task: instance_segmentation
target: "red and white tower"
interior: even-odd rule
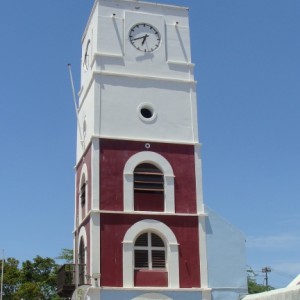
[[[183,299],[187,294],[188,299],[210,299],[211,291],[208,287],[208,275],[205,218],[202,194],[201,161],[198,133],[196,87],[193,74],[194,66],[191,62],[188,8],[126,0],[96,0],[82,39],[82,62],[76,169],[75,255],[80,267],[79,284],[92,284],[91,299],[168,299]]]

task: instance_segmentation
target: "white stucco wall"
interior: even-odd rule
[[[208,287],[213,289],[213,300],[235,300],[239,300],[239,294],[243,295],[247,293],[246,255],[245,248],[245,238],[243,234],[233,226],[220,217],[206,206],[205,210],[208,215],[206,219],[207,260],[208,266]]]

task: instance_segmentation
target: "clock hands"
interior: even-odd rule
[[[143,36],[132,39],[132,41],[139,40],[139,39],[143,39],[142,44],[142,46],[145,42],[148,36],[149,38],[149,36],[150,35],[146,34]]]
[[[142,40],[142,44],[143,46],[146,40],[148,36],[149,38],[149,35],[147,33],[144,37],[143,42]]]
[[[135,25],[129,30],[129,41],[132,45],[134,47],[138,50],[144,52],[152,52],[156,50],[159,46],[161,42],[161,36],[159,32],[156,28],[149,24],[145,23],[139,23]]]

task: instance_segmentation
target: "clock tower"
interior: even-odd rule
[[[85,299],[184,299],[215,299],[224,292],[213,289],[217,282],[224,278],[220,275],[212,276],[226,266],[231,241],[239,245],[235,251],[241,253],[243,236],[238,233],[231,237],[233,229],[222,225],[217,216],[203,206],[200,146],[198,132],[196,86],[191,59],[188,8],[129,0],[96,0],[82,38],[81,86],[79,96],[77,143],[74,252],[79,271],[77,281],[79,287],[74,293],[74,297],[85,294]],[[240,283],[222,283],[236,298],[245,287],[240,278],[244,261],[243,252],[236,257],[235,277],[239,277]],[[223,245],[222,253],[213,259],[214,263],[209,267],[210,247],[217,254],[218,242]],[[218,240],[212,233],[217,234]]]

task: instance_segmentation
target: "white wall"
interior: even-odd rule
[[[245,236],[233,226],[220,217],[209,208],[205,207],[205,210],[208,215],[206,222],[207,253],[208,273],[208,279],[209,287],[217,290],[213,299],[228,299],[215,296],[218,295],[225,295],[223,291],[227,291],[230,296],[230,290],[235,293],[246,294],[247,292],[246,256],[245,245]]]

